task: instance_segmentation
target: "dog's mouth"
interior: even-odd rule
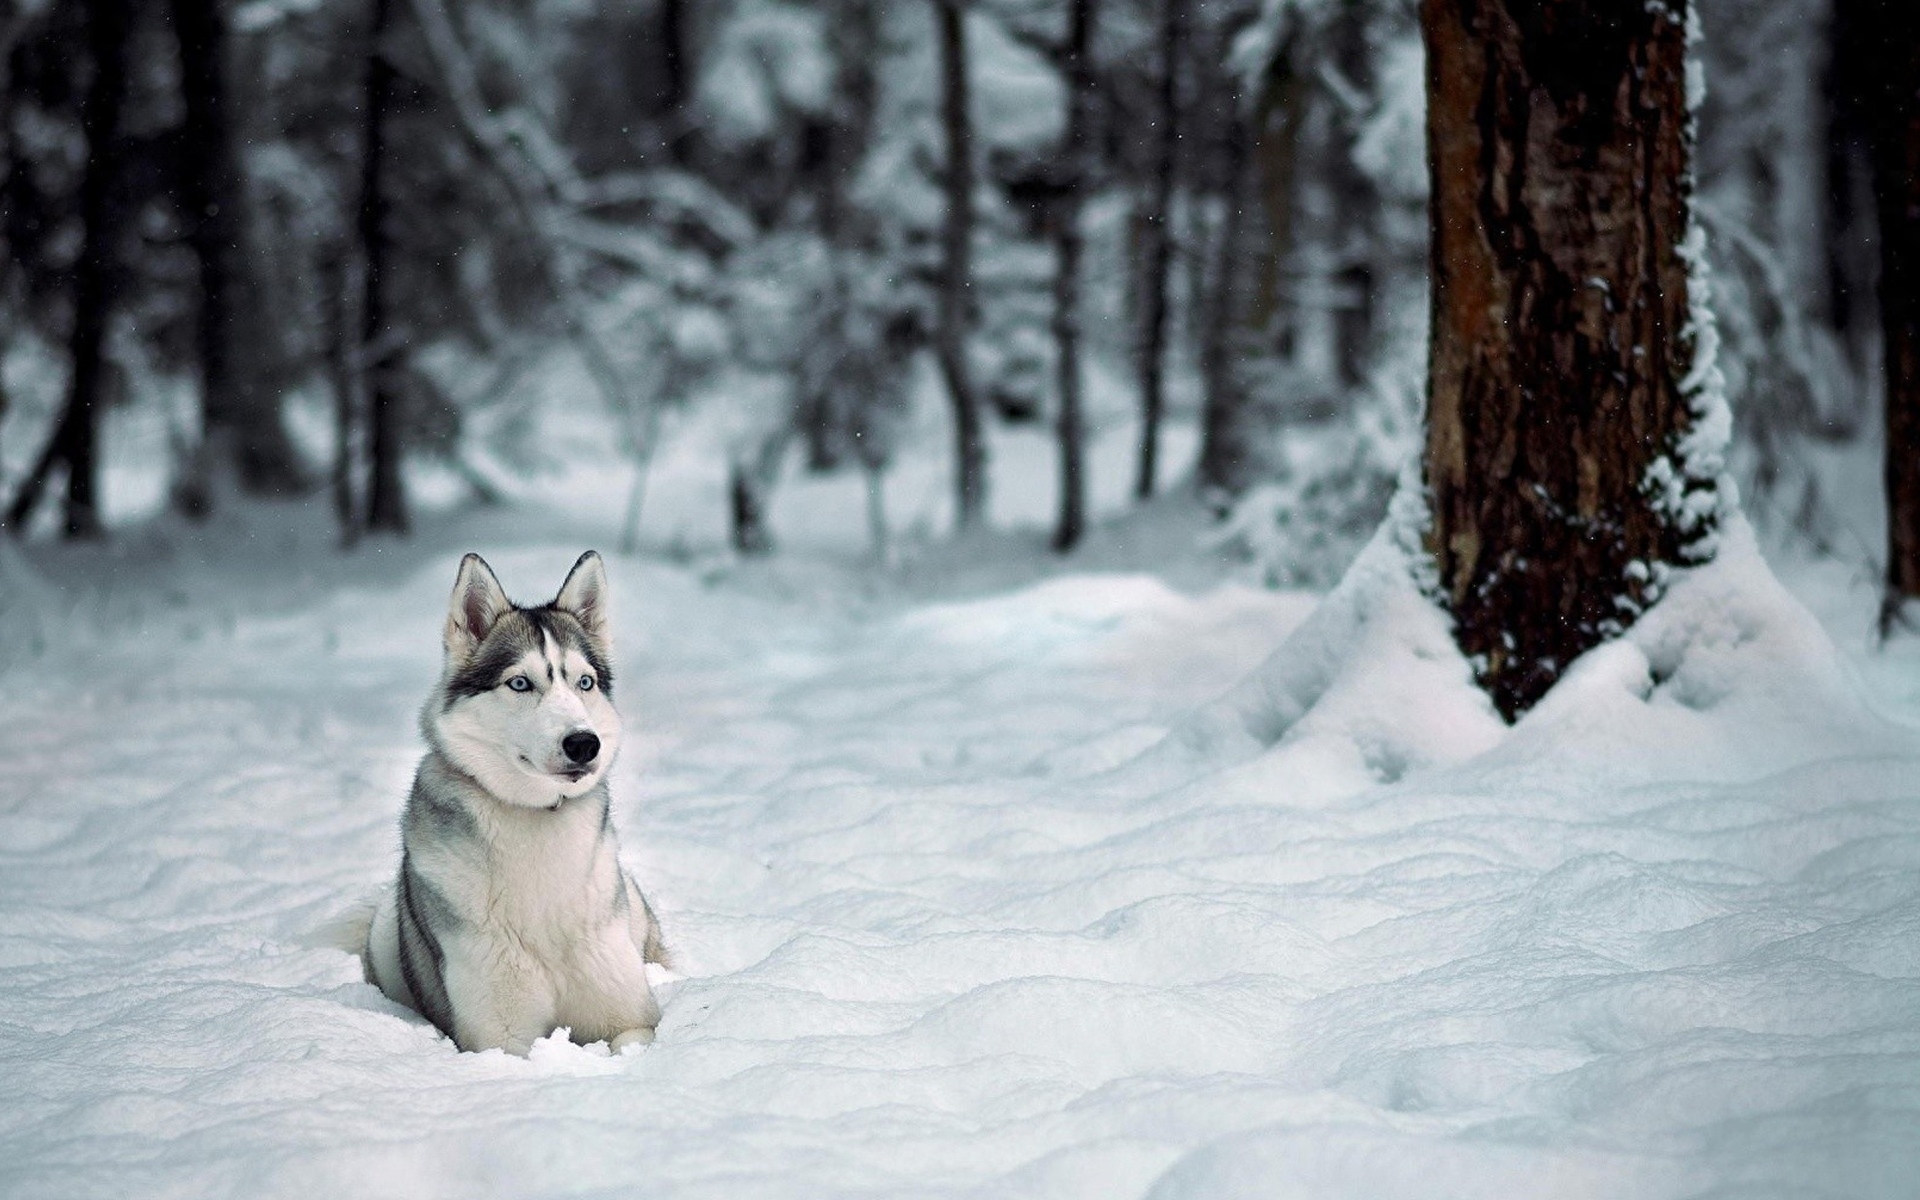
[[[555,770],[542,768],[525,755],[518,755],[519,761],[531,772],[565,780],[571,783],[577,783],[591,775],[594,769],[592,764]]]

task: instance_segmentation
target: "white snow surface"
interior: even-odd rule
[[[395,578],[220,609],[191,594],[83,637],[79,617],[42,614],[50,648],[0,667],[0,1188],[5,1197],[246,1196],[1619,1197],[1912,1195],[1920,1174],[1920,752],[1912,671],[1868,691],[1815,619],[1777,583],[1737,520],[1711,566],[1679,575],[1662,603],[1511,729],[1492,714],[1388,532],[1325,601],[1228,585],[1186,596],[1145,575],[1075,575],[984,598],[823,604],[812,592],[647,560],[613,560],[620,700],[631,731],[612,785],[625,858],[651,894],[686,978],[668,984],[657,1043],[619,1056],[550,1038],[527,1059],[464,1053],[365,983],[338,930],[393,867],[397,816],[418,752],[413,714],[438,669],[438,628],[460,548],[425,555]],[[580,546],[483,547],[514,594],[544,599]]]

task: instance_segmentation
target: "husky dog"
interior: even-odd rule
[[[605,774],[619,746],[621,724],[612,703],[608,585],[602,560],[590,550],[578,560],[552,604],[516,607],[481,557],[468,553],[461,563],[447,618],[443,677],[423,708],[421,724],[429,749],[419,767],[402,821],[402,855],[397,879],[381,898],[367,941],[370,977],[389,997],[423,1014],[466,1051],[500,1048],[523,1056],[535,1040],[564,1025],[578,1043],[609,1040],[614,1050],[651,1041],[661,1013],[649,987],[645,962],[666,962],[658,923],[638,887],[619,866]]]

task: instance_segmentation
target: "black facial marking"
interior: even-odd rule
[[[500,618],[472,657],[447,682],[444,706],[449,709],[459,700],[483,694],[500,685],[505,674],[531,651],[541,647],[539,627],[531,620],[526,610],[515,610]]]
[[[613,672],[607,660],[576,616],[567,611],[547,606],[539,609],[526,610],[527,617],[537,622],[540,629],[553,635],[557,644],[563,648],[577,651],[588,663],[596,679],[596,685],[612,701]]]

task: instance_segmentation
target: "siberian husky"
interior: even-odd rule
[[[534,1041],[563,1025],[580,1044],[607,1039],[615,1051],[651,1040],[660,1016],[644,964],[666,962],[657,920],[636,884],[621,869],[610,819],[606,772],[619,746],[621,725],[612,703],[608,582],[600,556],[590,551],[579,558],[553,602],[536,608],[515,606],[481,557],[469,553],[461,563],[446,621],[444,674],[422,711],[421,726],[429,748],[417,773],[402,821],[402,855],[397,879],[382,895],[368,936],[367,963],[372,980],[391,998],[426,1016],[465,1051],[499,1048],[524,1056]]]

